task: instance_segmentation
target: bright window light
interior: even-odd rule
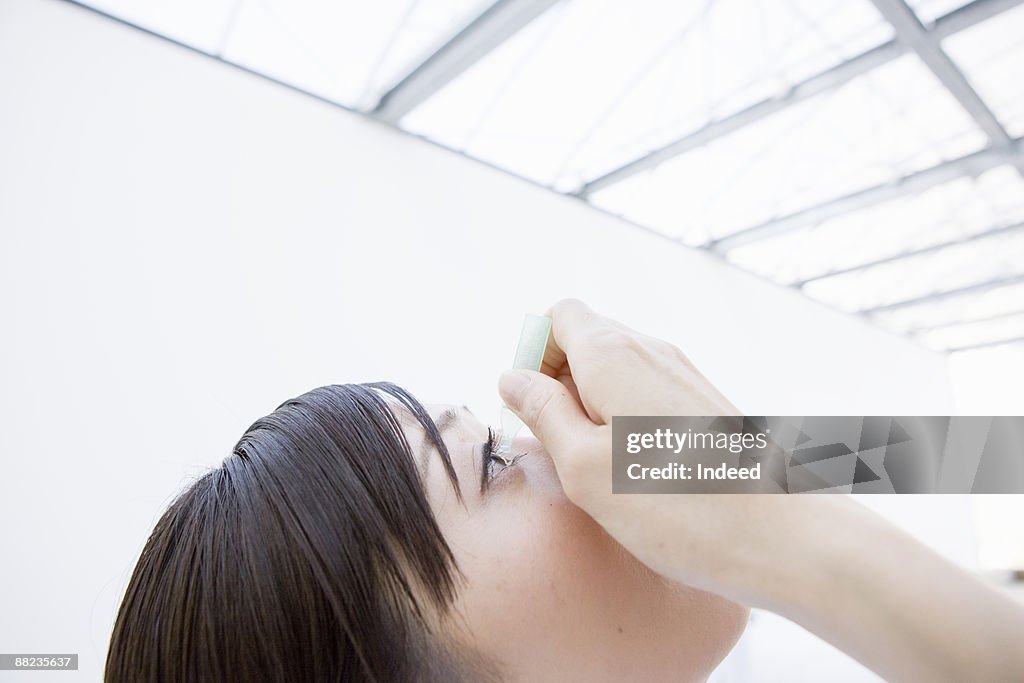
[[[869,2],[842,0],[766,0],[752,4],[744,0],[698,0],[682,3],[669,0],[647,0],[625,3],[614,0],[571,0],[555,7],[402,120],[403,127],[558,189],[575,189],[583,182],[701,126],[764,99],[779,96],[795,83],[888,40],[893,32]]]
[[[1024,310],[1024,283],[976,293],[966,294],[920,305],[890,311],[875,317],[876,322],[894,331],[903,332],[921,331],[959,321],[982,321],[996,318]]]
[[[999,570],[1024,571],[1024,495],[990,495],[971,495],[974,519],[978,535],[978,554],[979,564],[984,568],[991,570]]]
[[[890,263],[869,269],[809,283],[805,288],[806,293],[812,297],[844,310],[857,311],[925,296],[935,292],[947,291],[1002,277],[1024,274],[1024,231],[1011,235],[973,241],[948,249]]]
[[[784,99],[794,86],[894,40],[894,31],[870,0],[634,0],[561,0],[485,54],[398,121],[401,128],[561,192],[572,192],[638,158],[758,104]],[[778,110],[650,169],[588,194],[591,204],[692,246],[701,245],[982,150],[991,142],[964,108],[908,46],[904,54],[846,82]],[[841,310],[859,311],[1024,272],[1024,162],[954,179],[941,185],[731,249],[725,257],[735,265],[781,284],[799,285],[806,294]],[[353,109],[371,111],[395,84],[487,9],[496,0],[113,0],[85,0],[102,11]],[[946,37],[941,44],[1012,137],[1024,139],[1024,7],[995,1],[996,13],[985,21]],[[960,295],[872,314],[871,321],[937,348],[951,348],[1015,330],[1014,314],[1024,309],[1024,284]],[[976,0],[906,0],[925,27]],[[922,254],[909,254],[948,243],[954,244]]]
[[[86,4],[116,17],[210,53],[216,53],[221,49],[236,0],[89,0]]]
[[[789,108],[708,145],[670,161],[647,173],[593,194],[592,200],[598,205],[695,245],[849,193],[889,181],[982,148],[986,139],[956,101],[913,55],[907,55],[832,91]]]
[[[384,92],[466,24],[487,6],[487,0],[391,0],[371,2],[324,0],[244,0],[228,36],[223,54],[225,59],[248,67],[351,107],[371,109]]]
[[[940,185],[917,195],[905,197],[846,214],[817,225],[738,247],[727,253],[730,261],[748,270],[787,284],[919,249],[977,235],[999,228],[1024,222],[1024,180],[1014,167],[1003,166],[986,172],[976,179],[963,178]],[[1024,235],[1024,225],[1018,231]]]
[[[943,47],[965,73],[972,85],[995,113],[1012,137],[1024,137],[1024,5],[944,40]]]

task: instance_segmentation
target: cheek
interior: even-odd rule
[[[470,582],[463,596],[466,613],[480,633],[515,634],[523,646],[531,644],[528,635],[542,628],[558,633],[554,640],[572,639],[578,630],[574,625],[579,620],[607,622],[611,616],[608,604],[615,604],[615,596],[650,584],[649,572],[611,539],[596,522],[565,497],[550,459],[540,453],[533,453],[507,488],[493,493],[487,503],[466,518],[462,529],[452,529],[454,537],[461,537],[461,554],[456,554]]]
[[[460,595],[459,606],[479,646],[502,642],[502,651],[507,655],[523,654],[535,657],[540,654],[533,643],[533,637],[539,630],[558,634],[555,639],[563,641],[572,634],[569,624],[604,601],[600,595],[612,590],[621,579],[621,563],[616,561],[610,540],[590,518],[567,502],[521,497],[512,504],[480,512],[448,538],[468,582]]]
[[[499,500],[463,517],[460,524],[446,524],[446,534],[467,581],[457,602],[467,640],[482,653],[497,660],[524,680],[545,680],[555,671],[579,678],[582,652],[594,676],[616,673],[632,677],[643,671],[650,679],[682,680],[709,672],[734,643],[744,625],[747,611],[719,598],[666,583],[623,550],[592,519],[553,490],[536,488]],[[664,667],[664,671],[651,671],[650,666]]]

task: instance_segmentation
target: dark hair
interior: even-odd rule
[[[401,405],[424,428],[425,438],[438,452],[457,493],[457,478],[437,427],[419,402],[404,390],[390,383],[323,386],[282,404],[275,412],[254,422],[221,465],[200,478],[171,504],[147,541],[128,586],[115,623],[106,662],[105,682],[334,681],[453,681],[491,678],[482,659],[444,640],[435,627],[452,605],[461,576],[424,495],[414,457],[392,404]]]

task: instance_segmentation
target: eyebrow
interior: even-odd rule
[[[442,433],[452,426],[459,418],[459,412],[457,408],[449,408],[443,412],[435,422],[439,433]]]
[[[440,435],[442,435],[449,429],[459,421],[459,412],[457,408],[448,408],[435,421],[435,425]],[[426,437],[421,446],[421,450],[419,458],[419,467],[421,476],[425,478],[430,459],[430,454],[435,448]],[[469,412],[467,407],[462,407]]]

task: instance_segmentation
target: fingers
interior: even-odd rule
[[[559,454],[570,452],[574,443],[595,426],[587,417],[578,401],[564,384],[542,373],[525,370],[511,370],[504,373],[499,380],[499,393],[507,406],[517,415],[544,444],[548,451],[557,459]]]
[[[610,366],[621,372],[623,368],[612,360],[619,351],[624,338],[641,338],[639,334],[622,324],[598,313],[578,299],[564,299],[557,302],[547,310],[546,315],[552,319],[552,328],[540,372],[564,384],[594,424],[605,424],[607,416],[599,405],[608,401],[599,388],[609,378],[601,373]]]
[[[576,299],[564,299],[554,304],[545,314],[552,319],[551,337],[544,359],[544,365],[553,368],[560,368],[566,364],[567,355],[572,355],[595,329],[607,324],[606,320],[581,301]]]
[[[556,378],[569,367],[568,357],[576,356],[579,352],[595,334],[612,328],[624,331],[631,332],[628,328],[615,321],[600,315],[579,299],[563,299],[551,306],[544,315],[552,319],[552,329],[545,352],[541,369],[543,373]]]

